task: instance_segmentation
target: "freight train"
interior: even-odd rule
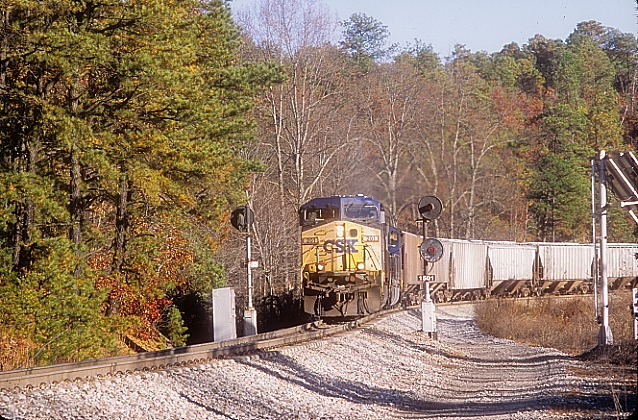
[[[552,294],[584,293],[593,291],[592,280],[595,267],[593,246],[574,243],[516,242],[446,239],[439,239],[443,246],[443,254],[438,262],[428,264],[425,271],[419,248],[423,240],[423,236],[402,231],[386,222],[383,206],[379,201],[365,195],[317,197],[300,206],[302,274],[305,312],[313,316],[346,318],[360,316],[403,303],[414,304],[421,299],[424,287],[418,276],[425,273],[431,276],[430,287],[432,299],[436,302],[481,299],[491,296],[522,296]],[[638,277],[638,244],[609,243],[607,271],[612,289],[635,284]]]

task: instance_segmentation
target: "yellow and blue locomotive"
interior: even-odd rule
[[[398,303],[400,298],[401,286],[401,232],[385,222],[385,213],[380,202],[363,195],[314,198],[300,207],[299,214],[301,228],[302,270],[305,312],[320,317],[353,317],[375,312]]]

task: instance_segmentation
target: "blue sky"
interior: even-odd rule
[[[598,21],[605,26],[636,34],[638,30],[636,6],[636,0],[462,0],[322,0],[339,20],[345,20],[354,13],[363,13],[380,21],[389,28],[391,42],[403,45],[410,43],[416,38],[431,46],[442,58],[448,56],[456,44],[464,44],[472,51],[485,51],[489,53],[500,51],[503,45],[513,42],[523,45],[537,33],[549,38],[565,40],[579,22],[590,20]],[[234,10],[257,0],[235,0],[230,4]]]

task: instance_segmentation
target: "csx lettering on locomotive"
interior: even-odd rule
[[[344,253],[347,248],[347,252],[352,253],[357,253],[358,251],[355,246],[355,242],[359,242],[355,239],[348,239],[346,240],[340,239],[336,240],[328,240],[324,242],[323,247],[326,252],[331,252],[333,251],[337,253]]]

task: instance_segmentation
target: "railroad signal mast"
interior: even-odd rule
[[[608,154],[604,151],[600,151],[597,157],[592,160],[592,233],[595,259],[594,274],[595,308],[596,315],[600,323],[598,345],[613,345],[613,336],[609,324],[609,305],[607,267],[608,263],[607,252],[607,222],[608,200],[607,190],[609,187],[620,201],[620,207],[627,209],[634,221],[638,224],[638,158],[631,152]],[[636,338],[638,339],[638,322],[634,316]],[[599,286],[602,303],[602,312],[598,300],[598,290]],[[596,222],[599,226],[599,236],[596,235]]]
[[[231,215],[231,223],[238,231],[246,233],[246,257],[247,279],[248,298],[247,307],[244,311],[244,336],[257,334],[257,312],[253,305],[253,292],[252,269],[257,267],[258,261],[252,261],[251,252],[251,236],[252,226],[254,222],[254,211],[247,205],[236,208]]]
[[[423,241],[420,246],[420,254],[423,261],[423,275],[419,276],[419,280],[423,283],[425,294],[424,299],[421,303],[422,319],[422,331],[426,333],[431,337],[436,339],[436,322],[435,307],[430,295],[430,282],[434,281],[434,275],[428,275],[428,265],[440,260],[443,254],[443,247],[441,243],[438,239],[427,237],[427,224],[439,217],[442,211],[442,203],[436,196],[425,196],[418,202],[418,210],[422,218],[418,220],[422,225],[422,233]]]

